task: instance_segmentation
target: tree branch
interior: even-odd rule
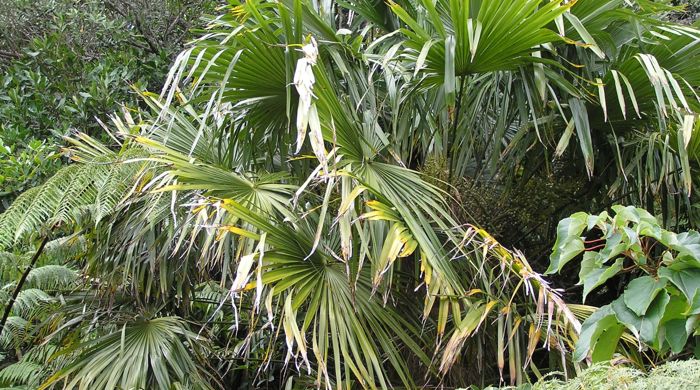
[[[0,58],[3,58],[11,60],[16,59],[20,58],[20,54],[16,52],[12,51],[4,50],[0,50]]]

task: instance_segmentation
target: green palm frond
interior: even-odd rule
[[[413,17],[402,7],[396,3],[391,4],[392,9],[407,27],[403,32],[407,39],[405,43],[410,51],[409,58],[415,62],[417,70],[428,73],[430,78],[437,77],[445,84],[445,92],[449,94],[456,90],[455,77],[473,73],[483,73],[517,68],[518,66],[536,61],[533,48],[561,40],[560,36],[547,27],[571,7],[572,3],[550,2],[539,0],[494,1],[487,2],[477,1],[455,1],[441,0],[436,2],[425,0],[417,2],[426,16],[420,21]]]
[[[385,133],[371,112],[380,96],[359,92],[371,87],[364,81],[372,66],[328,45],[320,48],[323,55],[354,71],[345,73],[347,85],[339,85],[329,62],[317,62],[313,71],[316,82],[314,92],[318,118],[310,118],[310,125],[319,127],[323,140],[338,150],[327,155],[329,168],[290,163],[296,177],[277,174],[277,180],[302,182],[297,185],[271,183],[270,191],[256,191],[274,200],[273,207],[262,207],[247,195],[257,186],[249,179],[258,159],[265,159],[264,166],[285,170],[289,167],[278,162],[289,155],[276,144],[282,126],[251,114],[251,105],[269,101],[264,89],[254,90],[260,100],[252,100],[242,85],[230,86],[231,80],[255,80],[244,64],[238,67],[244,55],[283,72],[294,63],[294,57],[283,62],[266,59],[266,55],[283,47],[272,46],[256,51],[245,45],[251,33],[273,45],[291,38],[278,35],[291,23],[277,7],[249,1],[236,10],[244,17],[215,22],[216,29],[229,25],[233,35],[211,34],[195,50],[207,50],[212,43],[239,51],[241,59],[226,63],[226,71],[210,72],[218,58],[189,61],[182,59],[172,70],[183,75],[188,68],[220,82],[205,82],[191,90],[195,102],[197,96],[215,96],[217,90],[225,97],[215,104],[227,104],[243,130],[271,132],[270,141],[253,162],[241,160],[239,166],[221,167],[217,161],[197,156],[196,143],[222,136],[211,126],[181,124],[183,118],[172,112],[178,106],[167,98],[162,105],[161,129],[136,139],[152,151],[152,161],[162,164],[170,177],[154,179],[147,187],[157,192],[170,192],[182,199],[204,196],[194,204],[198,217],[190,219],[194,231],[202,232],[204,248],[216,247],[234,252],[232,291],[242,289],[250,277],[257,280],[246,288],[255,289],[253,314],[266,298],[271,300],[270,316],[281,318],[288,349],[308,371],[314,359],[320,382],[345,386],[358,379],[370,387],[387,387],[393,371],[406,386],[414,381],[398,345],[409,345],[413,354],[427,360],[420,342],[410,342],[419,326],[415,319],[407,321],[376,302],[379,292],[386,300],[395,295],[389,287],[400,280],[402,258],[410,258],[420,272],[402,283],[426,283],[424,319],[430,319],[434,306],[438,312],[437,335],[452,334],[446,323],[458,324],[465,315],[474,317],[477,306],[483,309],[473,323],[473,328],[450,346],[449,354],[458,353],[468,336],[499,309],[506,310],[514,286],[525,271],[537,275],[512,257],[498,257],[499,262],[474,255],[488,246],[470,246],[477,241],[463,239],[468,233],[452,218],[444,192],[425,182],[415,171],[386,162],[400,160],[391,150]],[[487,298],[439,299],[435,296],[461,297],[471,290],[487,291]],[[545,283],[535,283],[534,291],[555,296]],[[369,306],[358,311],[347,309],[358,298]],[[301,334],[319,328],[310,346]],[[534,314],[521,317],[521,322],[541,325]],[[325,215],[346,208],[334,222]],[[257,140],[250,149],[243,140],[241,146],[252,157]],[[275,93],[288,94],[288,86],[280,84]],[[371,211],[362,206],[364,201],[379,209]],[[313,152],[321,160],[324,156],[314,145]],[[367,115],[355,112],[357,106],[367,110]],[[559,300],[558,310],[565,314],[566,308]],[[287,9],[291,14],[304,15],[297,9]],[[499,267],[509,270],[496,278]],[[191,245],[201,242],[189,234]],[[532,350],[519,354],[525,360]],[[379,362],[388,361],[391,371]],[[201,229],[205,223],[215,229]],[[372,338],[382,341],[373,345]]]
[[[0,218],[0,250],[13,250],[36,235],[77,233],[46,252],[32,271],[2,335],[3,346],[14,347],[46,332],[61,350],[48,360],[58,371],[43,385],[70,388],[223,388],[207,363],[236,380],[236,386],[307,384],[328,388],[382,388],[445,385],[509,380],[513,385],[528,382],[529,368],[538,376],[535,357],[558,362],[552,369],[579,368],[568,358],[580,331],[580,306],[573,311],[517,250],[507,248],[477,224],[466,184],[504,201],[484,206],[487,220],[519,192],[543,182],[543,192],[569,181],[587,190],[564,199],[554,214],[570,207],[601,207],[623,196],[656,207],[670,223],[700,223],[696,202],[700,147],[697,88],[700,32],[662,21],[649,3],[620,0],[480,0],[323,1],[282,0],[277,2],[232,0],[175,61],[161,94],[142,93],[147,108],[135,121],[128,110],[112,118],[115,145],[109,147],[82,133],[70,138],[72,164],[41,186],[24,193]],[[505,213],[514,231],[531,234],[546,246],[552,232],[550,214],[535,222]],[[25,255],[3,254],[0,258],[5,297],[26,261]],[[459,366],[477,374],[462,381],[451,376]],[[498,362],[490,370],[474,364],[470,356]],[[44,308],[61,303],[63,312],[46,315]],[[199,339],[185,327],[185,320],[209,339]]]
[[[319,381],[329,384],[335,382],[339,387],[358,379],[367,388],[387,387],[388,373],[381,362],[386,360],[407,387],[414,386],[412,376],[399,349],[399,343],[405,345],[426,365],[430,360],[424,353],[417,325],[399,315],[399,309],[372,298],[373,290],[369,272],[360,269],[356,280],[351,283],[346,268],[327,248],[320,248],[313,253],[313,228],[302,225],[295,229],[285,224],[275,224],[256,215],[238,203],[228,200],[223,205],[231,215],[246,221],[265,234],[259,240],[268,248],[241,259],[236,276],[245,286],[251,261],[258,257],[262,265],[252,272],[253,281],[245,289],[268,289],[267,299],[259,295],[254,299],[274,301],[277,310],[268,313],[267,322],[279,317],[288,348],[287,359],[294,357],[298,364],[310,369],[310,361],[315,360]],[[309,332],[314,335],[309,343],[303,335]]]
[[[78,347],[79,355],[74,361],[47,380],[40,388],[43,389],[60,380],[66,380],[65,389],[78,388],[104,389],[125,388],[140,388],[169,389],[178,384],[193,389],[209,389],[210,387],[203,378],[190,348],[196,343],[196,335],[189,332],[180,319],[173,317],[163,317],[123,326],[121,330],[95,340],[84,343]]]

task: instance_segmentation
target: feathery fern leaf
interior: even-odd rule
[[[26,282],[27,287],[39,289],[44,291],[63,290],[68,289],[75,286],[75,283],[78,278],[77,272],[63,265],[45,265],[45,266],[34,268],[29,273]]]
[[[10,365],[0,370],[0,385],[6,386],[27,385],[27,386],[34,385],[36,386],[42,375],[43,365],[27,361],[21,361]]]
[[[120,156],[105,148],[105,152],[98,158],[69,165],[58,172],[45,183],[22,194],[8,210],[0,216],[0,249],[10,248],[26,237],[35,234],[45,234],[55,226],[66,225],[75,225],[87,218],[95,225],[106,216],[112,213],[132,188],[142,167],[140,163],[129,160],[139,155],[138,150],[126,149]],[[98,152],[104,147],[85,135],[80,135],[75,142],[76,148],[98,148]],[[90,154],[82,149],[83,154]],[[90,143],[86,145],[86,138]]]

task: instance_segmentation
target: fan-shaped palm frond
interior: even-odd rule
[[[79,348],[79,356],[69,365],[51,377],[40,388],[47,388],[53,383],[62,379],[67,379],[64,389],[79,388],[103,389],[124,388],[146,388],[169,389],[178,384],[185,387],[195,389],[208,389],[209,387],[201,376],[202,372],[197,368],[196,358],[192,355],[187,346],[196,343],[196,336],[188,331],[180,319],[172,317],[162,317],[129,325],[124,325],[120,331],[83,344]]]

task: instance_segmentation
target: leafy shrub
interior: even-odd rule
[[[0,210],[6,209],[14,195],[35,186],[54,173],[60,164],[60,156],[55,145],[47,141],[41,141],[34,138],[23,147],[18,147],[17,144],[7,146],[0,137]]]
[[[532,390],[573,390],[586,389],[609,390],[625,389],[634,390],[650,390],[667,389],[671,390],[696,389],[700,379],[700,361],[696,360],[674,361],[658,366],[648,374],[626,366],[618,366],[607,363],[599,363],[585,370],[577,377],[569,381],[553,379],[541,381],[532,386]]]
[[[700,17],[700,0],[674,0],[673,4],[683,7],[682,11],[677,12],[672,15],[672,19],[677,21],[683,23],[691,24],[698,20],[698,17]]]
[[[137,109],[141,100],[132,88],[158,90],[165,77],[172,55],[179,50],[192,23],[212,5],[210,0],[105,1],[43,0],[37,1],[9,0],[0,5],[0,149],[0,210],[4,210],[17,194],[40,183],[55,172],[61,161],[58,151],[62,137],[77,130],[95,134],[101,127],[95,118],[103,119],[123,105]]]
[[[584,322],[574,356],[576,360],[583,360],[591,352],[593,361],[603,361],[611,359],[624,330],[628,331],[659,353],[680,353],[686,346],[689,336],[698,334],[698,315],[700,311],[700,233],[693,231],[677,234],[662,228],[656,218],[643,209],[633,207],[614,206],[614,217],[605,212],[598,215],[593,215],[581,212],[561,221],[557,229],[557,240],[551,258],[549,273],[559,272],[570,261],[582,255],[579,274],[579,284],[583,286],[583,298],[616,276],[628,273],[635,277],[627,284],[623,293],[611,303],[600,308]]]
[[[95,117],[101,118],[117,109],[121,102],[134,106],[137,100],[129,86],[135,84],[143,88],[158,88],[156,81],[161,81],[168,65],[168,53],[149,53],[133,43],[137,39],[136,32],[130,30],[126,21],[110,19],[103,9],[91,2],[79,7],[65,8],[69,2],[61,2],[62,7],[38,26],[22,27],[9,26],[9,30],[26,28],[25,36],[14,37],[18,42],[6,44],[7,48],[22,44],[10,58],[0,63],[5,73],[1,80],[0,97],[0,115],[4,119],[0,127],[5,143],[14,143],[29,137],[45,137],[51,134],[64,135],[74,128],[90,132],[98,128]],[[43,29],[43,34],[35,36],[34,27]],[[21,20],[34,16],[26,15]]]

